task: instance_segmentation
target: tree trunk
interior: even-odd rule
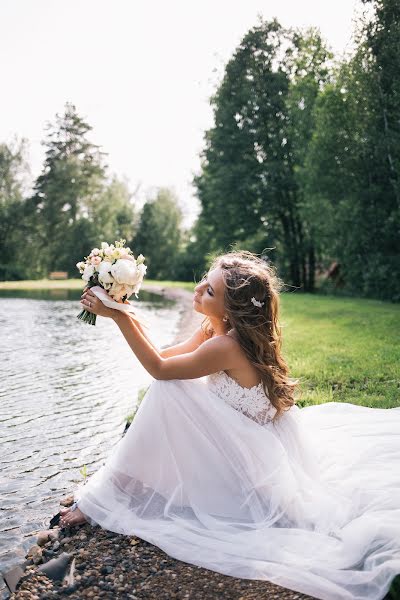
[[[284,244],[288,249],[287,255],[289,260],[289,268],[291,284],[296,287],[301,287],[300,275],[296,239],[293,224],[293,219],[282,213],[281,212],[280,218],[284,234]]]
[[[309,292],[312,293],[315,291],[315,249],[313,245],[310,245],[308,249],[308,283],[307,287]]]

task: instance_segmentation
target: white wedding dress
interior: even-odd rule
[[[261,384],[248,389],[242,387],[223,371],[197,380],[153,381],[126,435],[115,447],[107,462],[75,495],[79,507],[91,523],[112,531],[141,537],[177,559],[234,577],[264,580],[325,600],[374,600],[383,598],[396,574],[400,573],[400,409],[373,409],[342,403],[329,403],[300,409],[294,406],[274,423],[275,410],[265,395]]]

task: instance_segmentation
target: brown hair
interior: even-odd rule
[[[275,419],[297,402],[294,393],[299,381],[289,378],[289,368],[281,353],[282,337],[281,328],[278,321],[279,313],[279,293],[284,284],[277,276],[274,268],[263,259],[250,252],[244,251],[234,251],[215,257],[209,270],[220,267],[225,285],[224,302],[229,327],[235,329],[239,342],[247,357],[259,373],[263,383],[264,390],[270,401],[277,411]],[[212,336],[213,332],[208,316],[201,324],[206,337]],[[252,298],[263,306],[258,306],[252,302]]]

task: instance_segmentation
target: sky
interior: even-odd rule
[[[204,145],[203,134],[214,122],[209,100],[222,76],[224,67],[245,33],[256,24],[258,14],[265,19],[277,18],[283,26],[301,27],[316,26],[337,56],[351,49],[352,20],[359,9],[359,0],[336,0],[332,3],[315,0],[155,0],[0,0],[0,58],[1,76],[0,111],[0,142],[10,142],[15,136],[27,138],[32,181],[41,172],[44,154],[43,141],[47,122],[54,122],[56,113],[62,113],[66,102],[72,102],[80,115],[93,127],[90,137],[107,155],[108,172],[126,179],[132,191],[136,190],[142,200],[159,186],[168,186],[175,191],[184,214],[184,223],[189,226],[199,209],[191,179],[200,169],[200,153]]]

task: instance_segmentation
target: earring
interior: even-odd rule
[[[222,320],[224,321],[222,322],[226,322],[224,323],[228,322],[228,317],[226,316],[224,316]]]

